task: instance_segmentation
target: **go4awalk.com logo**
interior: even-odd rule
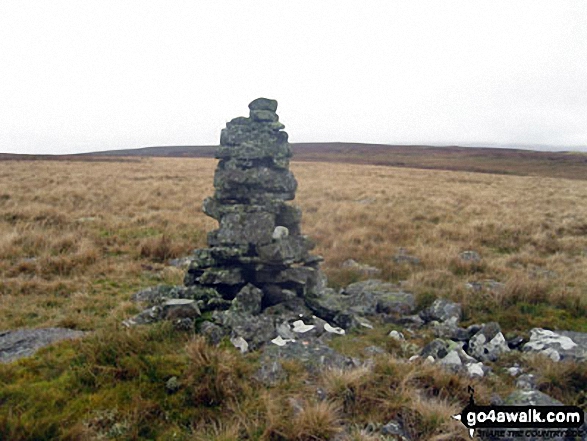
[[[454,415],[453,418],[460,421],[469,431],[470,438],[474,436],[476,430],[481,431],[480,435],[496,437],[518,438],[541,437],[545,439],[559,437],[571,437],[583,435],[581,428],[585,420],[584,412],[578,406],[539,406],[535,405],[519,406],[480,406],[475,404],[473,395],[474,390],[469,387],[470,398],[469,403],[460,414]]]

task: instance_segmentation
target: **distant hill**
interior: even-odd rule
[[[351,143],[292,143],[293,161],[339,162],[361,164],[488,173],[499,174],[528,175],[576,179],[587,179],[587,154],[572,152],[552,152],[502,148],[447,146],[441,147],[421,145],[394,145]],[[0,159],[36,159],[101,161],[106,160],[138,160],[145,157],[180,157],[213,158],[216,146],[154,146],[133,149],[115,150],[62,156],[0,154]]]

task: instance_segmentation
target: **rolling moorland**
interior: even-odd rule
[[[185,272],[168,262],[206,244],[206,233],[217,225],[200,211],[202,200],[211,193],[215,159],[190,157],[179,151],[169,157],[91,156],[35,158],[0,161],[0,329],[57,326],[89,332],[85,338],[45,348],[33,357],[0,366],[0,439],[173,439],[177,440],[294,439],[331,439],[346,426],[355,440],[381,439],[364,431],[367,424],[382,424],[401,414],[412,439],[469,439],[461,424],[450,419],[468,402],[467,385],[474,385],[478,402],[488,403],[494,393],[504,396],[514,389],[514,380],[504,369],[517,361],[537,376],[539,388],[562,402],[587,408],[585,363],[555,363],[546,358],[515,353],[489,364],[495,375],[473,381],[431,364],[404,362],[411,354],[387,336],[398,325],[384,324],[337,338],[332,344],[343,354],[365,358],[364,347],[377,344],[386,351],[374,359],[374,367],[309,375],[295,361],[286,365],[287,378],[275,386],[260,386],[252,377],[259,360],[255,352],[242,356],[225,341],[217,348],[188,333],[178,333],[165,324],[126,329],[120,323],[142,309],[129,299],[137,290],[163,283],[180,284]],[[384,149],[332,144],[326,149],[294,144],[293,171],[299,183],[295,203],[303,209],[302,230],[315,241],[331,286],[338,288],[367,277],[359,271],[342,266],[348,258],[381,269],[379,278],[400,283],[416,295],[420,308],[444,297],[463,304],[464,324],[498,321],[504,332],[526,335],[532,326],[587,332],[587,155],[580,154],[423,147],[398,148],[391,154]],[[501,282],[504,289],[471,291],[466,284],[490,280]],[[471,249],[481,256],[481,262],[462,262],[458,253]],[[393,260],[400,248],[419,259],[418,264]],[[165,385],[172,376],[179,380],[179,389],[170,394]],[[317,400],[316,388],[326,391],[328,400]],[[431,336],[421,335],[410,341],[416,346]]]

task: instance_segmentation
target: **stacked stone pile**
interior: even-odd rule
[[[213,296],[235,304],[259,302],[250,312],[260,313],[261,309],[295,298],[301,298],[320,288],[321,275],[318,268],[320,258],[309,254],[313,244],[300,231],[301,210],[285,201],[294,200],[297,183],[289,168],[289,160],[292,154],[287,135],[276,113],[277,101],[260,98],[249,104],[250,118],[238,117],[229,122],[222,131],[220,145],[215,154],[219,161],[214,178],[215,194],[204,201],[203,209],[206,214],[218,221],[220,227],[208,235],[208,248],[197,250],[185,276],[185,285],[217,292]]]

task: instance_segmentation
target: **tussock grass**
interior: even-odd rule
[[[205,245],[206,233],[217,226],[199,210],[203,199],[213,193],[212,178],[216,161],[205,159],[149,159],[136,162],[0,162],[0,328],[58,326],[93,331],[83,340],[58,344],[32,358],[0,366],[0,433],[10,439],[285,439],[308,440],[333,438],[343,426],[352,428],[348,439],[374,439],[367,426],[401,418],[414,439],[459,439],[467,434],[446,417],[467,403],[470,380],[430,365],[400,360],[411,353],[386,340],[387,329],[356,333],[334,341],[337,350],[362,357],[364,347],[375,344],[389,352],[375,358],[373,368],[326,372],[313,379],[295,361],[283,363],[289,378],[272,387],[262,387],[252,377],[256,364],[255,356],[243,357],[228,347],[212,348],[199,338],[173,332],[165,325],[126,331],[119,323],[140,309],[128,299],[139,289],[161,283],[181,284],[183,270],[167,266],[168,260]],[[587,331],[587,181],[320,163],[292,163],[299,185],[296,202],[303,209],[303,231],[316,242],[316,252],[323,255],[331,286],[340,287],[367,277],[341,265],[347,258],[382,269],[380,277],[415,293],[420,308],[442,296],[463,303],[465,323],[498,321],[506,332],[525,332],[533,326]],[[529,360],[530,366],[539,376],[541,389],[568,404],[585,406],[583,364],[556,364]],[[492,393],[508,394],[512,387],[512,379],[498,377],[474,383],[478,403],[488,403]],[[458,254],[471,250],[481,255],[480,261],[463,261]],[[393,259],[401,250],[419,259],[419,263]],[[166,381],[175,376],[180,387],[172,393],[166,389]],[[318,386],[326,392],[325,400],[315,394]],[[471,281],[482,289],[466,288]]]

